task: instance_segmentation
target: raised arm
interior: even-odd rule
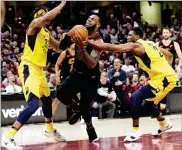
[[[34,19],[30,25],[31,26],[35,28],[39,28],[42,27],[47,24],[55,18],[64,7],[66,3],[66,1],[62,1],[61,4],[56,7],[50,11],[45,14],[44,16]]]
[[[49,42],[50,45],[53,49],[54,50],[59,53],[63,52],[62,51],[60,47],[60,42],[56,40],[53,36],[50,36],[50,44]]]

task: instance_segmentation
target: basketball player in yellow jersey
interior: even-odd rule
[[[63,8],[67,2],[62,1],[60,5],[48,12],[47,8],[43,7],[39,7],[32,13],[34,20],[30,24],[26,32],[26,37],[25,46],[23,54],[21,58],[21,63],[19,67],[19,75],[21,80],[23,84],[23,89],[24,95],[28,105],[19,115],[17,119],[9,131],[8,134],[3,137],[2,141],[2,145],[8,149],[21,149],[22,147],[17,146],[14,140],[14,136],[18,131],[26,122],[39,107],[39,101],[42,100],[42,108],[45,118],[46,125],[46,129],[44,134],[51,137],[57,141],[66,141],[66,139],[54,128],[52,118],[52,100],[50,96],[50,90],[48,86],[47,80],[44,74],[43,69],[46,65],[47,58],[47,54],[49,45],[58,52],[60,51],[59,47],[61,44],[61,42],[56,41],[45,28],[45,25],[55,18]]]
[[[168,59],[168,60],[172,59],[172,54],[169,52],[156,46],[156,44],[150,41],[145,41],[141,39],[143,36],[143,32],[141,28],[135,26],[129,33],[127,38],[129,43],[116,45],[104,43],[97,43],[87,39],[88,44],[95,48],[101,49],[107,51],[122,52],[126,52],[130,51],[133,53],[141,68],[148,73],[151,80],[148,82],[149,83],[132,94],[130,101],[131,101],[132,116],[133,122],[133,129],[132,133],[127,136],[123,141],[135,141],[139,139],[142,135],[139,129],[140,106],[142,106],[150,115],[155,117],[159,121],[160,127],[153,135],[159,135],[165,131],[173,127],[172,123],[164,119],[164,118],[159,112],[156,106],[175,86],[177,81],[177,76],[175,72],[166,60],[165,55]]]

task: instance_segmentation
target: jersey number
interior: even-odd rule
[[[148,44],[153,47],[154,50],[158,51],[160,57],[162,58],[164,56],[162,52],[155,46],[151,44]]]

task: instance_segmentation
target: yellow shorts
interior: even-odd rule
[[[36,96],[40,99],[41,97],[46,96],[46,97],[50,96],[50,89],[48,85],[47,79],[43,71],[43,68],[41,68],[32,64],[23,62],[21,62],[21,63],[18,70],[19,76],[22,82],[24,96],[25,96],[26,101],[28,100],[30,92]]]
[[[175,86],[178,80],[177,75],[171,75],[173,76],[166,77],[162,79],[152,80],[151,80],[147,83],[149,83],[149,85],[153,88],[151,89],[152,93],[156,96],[154,97],[146,99],[148,101],[154,101],[154,105],[155,103],[156,105],[171,91]]]

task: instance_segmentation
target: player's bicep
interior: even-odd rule
[[[35,28],[39,28],[44,26],[45,25],[50,23],[50,19],[48,17],[44,16],[37,18],[32,21],[31,25]]]
[[[57,61],[56,64],[57,66],[58,64],[58,66],[62,64],[62,63],[66,57],[66,52],[64,50],[59,56]]]

